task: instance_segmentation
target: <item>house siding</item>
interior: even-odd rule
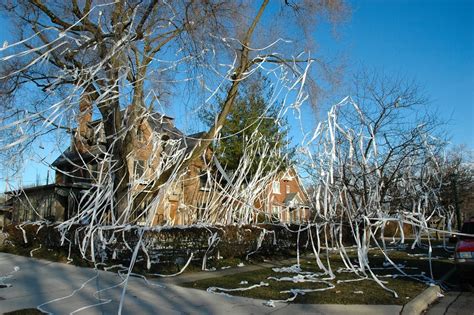
[[[263,202],[256,203],[256,207],[262,210],[268,218],[276,217],[280,222],[287,223],[299,223],[308,222],[310,219],[310,211],[308,205],[308,199],[301,185],[295,169],[291,169],[286,172],[282,172],[277,176],[275,180],[268,184],[265,193],[266,195]],[[299,204],[294,208],[285,203],[285,200],[292,194],[296,194]],[[273,191],[275,181],[279,183],[279,191],[277,192]],[[274,207],[278,207],[278,212],[275,216]]]

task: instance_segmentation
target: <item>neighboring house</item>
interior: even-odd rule
[[[5,201],[5,196],[2,196],[1,198],[0,211],[0,229],[2,228],[8,224],[12,221],[12,205],[6,202]]]
[[[286,223],[301,223],[308,222],[311,218],[309,203],[309,200],[295,169],[292,166],[290,169],[279,173],[277,177],[270,183],[268,185],[261,202],[257,203],[257,208],[262,210],[266,217],[267,221],[269,217],[273,222],[275,220]]]
[[[13,222],[35,221],[42,218],[53,221],[56,220],[56,216],[58,205],[56,190],[57,188],[55,184],[51,184],[47,185],[44,185],[32,187],[27,187],[20,190],[11,191],[4,193],[8,198],[3,206],[6,211],[10,211],[9,219]]]

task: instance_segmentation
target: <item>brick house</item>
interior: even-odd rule
[[[311,215],[308,198],[303,186],[295,169],[292,167],[287,170],[280,172],[276,178],[272,182],[268,184],[264,194],[256,206],[259,209],[261,209],[265,216],[265,220],[278,221],[286,223],[302,223],[307,222],[311,219]]]
[[[72,138],[71,146],[51,164],[56,170],[57,203],[56,208],[56,220],[67,219],[74,215],[78,207],[77,201],[81,199],[81,194],[93,185],[100,172],[106,170],[99,157],[105,150],[105,137],[102,120],[93,120],[87,105],[81,104],[81,113],[78,120],[78,126]],[[133,154],[126,160],[128,171],[131,176],[129,186],[131,191],[137,194],[141,193],[148,182],[152,180],[155,172],[161,168],[165,167],[166,161],[177,150],[184,150],[185,155],[189,154],[195,146],[201,134],[186,135],[174,126],[174,119],[153,111],[145,117],[137,128],[137,136],[132,138]],[[151,221],[153,225],[160,224],[190,224],[196,221],[196,214],[189,210],[199,207],[199,202],[205,195],[210,193],[206,188],[202,178],[206,166],[205,161],[206,157],[210,158],[210,151],[206,156],[193,162],[188,168],[187,173],[180,177],[164,195],[156,211]],[[149,218],[142,215],[131,213],[131,219],[137,224],[144,224]],[[148,205],[149,200],[145,197],[140,212]],[[149,141],[152,137],[159,141]],[[122,115],[127,116],[126,109]]]
[[[29,188],[16,192],[9,192],[10,202],[14,210],[13,221],[17,222],[42,218],[58,221],[67,220],[76,214],[81,200],[88,200],[82,196],[90,193],[96,183],[100,174],[107,170],[102,158],[105,150],[105,136],[102,120],[92,120],[91,106],[81,100],[77,126],[72,136],[70,146],[51,164],[56,172],[54,184]],[[210,200],[222,200],[218,187],[210,187],[208,176],[211,171],[208,166],[212,153],[209,148],[202,157],[188,166],[187,172],[174,180],[161,197],[160,202],[155,209],[149,209],[150,200],[145,197],[140,209],[129,216],[132,224],[144,224],[149,220],[155,225],[163,224],[178,225],[188,225],[202,220],[210,222],[232,222],[232,219],[206,218],[201,217]],[[173,118],[152,111],[145,117],[137,128],[137,137],[132,139],[133,153],[125,162],[131,175],[129,186],[132,193],[141,194],[148,181],[152,180],[157,169],[161,168],[176,150],[182,150],[186,155],[191,152],[201,137],[202,133],[186,135],[175,127]],[[310,217],[307,198],[295,170],[292,168],[285,172],[281,172],[276,180],[269,184],[264,193],[254,207],[259,210],[269,219],[295,223],[307,221]],[[147,217],[147,213],[155,213],[153,218]],[[149,210],[144,215],[140,215],[145,208]],[[152,137],[159,141],[149,141]],[[122,115],[127,116],[126,109]],[[170,162],[172,167],[176,166]]]

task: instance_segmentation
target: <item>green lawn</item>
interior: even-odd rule
[[[351,273],[336,272],[336,279],[330,281],[335,287],[328,290],[316,292],[310,292],[303,295],[298,295],[294,301],[296,303],[325,304],[395,304],[400,305],[405,304],[424,290],[428,286],[421,282],[405,277],[380,277],[379,279],[385,282],[385,286],[397,292],[400,297],[395,298],[392,293],[385,290],[371,278],[352,282],[337,282],[337,280],[346,280],[360,278]],[[277,281],[268,277],[294,277],[296,274],[274,272],[271,267],[261,270],[235,274],[218,278],[212,278],[183,284],[183,286],[206,290],[210,287],[232,288],[247,287],[264,282],[270,285],[245,291],[225,292],[231,295],[241,296],[269,300],[286,300],[293,294],[280,292],[294,289],[315,289],[329,287],[324,283]],[[429,275],[429,264],[425,257],[419,255],[427,251],[425,251],[407,249],[403,251],[388,250],[389,257],[397,263],[409,267],[405,271],[410,274],[418,275],[422,272]],[[435,278],[439,278],[453,267],[452,261],[447,258],[451,255],[440,248],[433,251],[433,256],[444,257],[433,262],[433,271]],[[374,250],[369,256],[371,267],[383,267],[384,259],[383,254]],[[303,272],[319,272],[314,259],[304,258],[301,265]],[[380,276],[399,274],[395,269],[377,269],[373,272]],[[334,271],[343,266],[342,262],[337,255],[331,255],[332,266]],[[351,260],[355,260],[355,253],[351,253]],[[245,280],[248,284],[240,284]]]

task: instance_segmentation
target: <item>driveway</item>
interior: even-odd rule
[[[3,277],[11,272],[10,277],[2,280],[6,284],[11,284],[10,287],[0,288],[0,313],[27,308],[33,308],[40,306],[42,310],[57,314],[117,314],[119,307],[119,303],[123,286],[122,279],[115,273],[100,271],[3,253],[0,253],[0,285]],[[365,314],[399,314],[401,306],[387,305],[310,305],[277,303],[275,308],[270,308],[263,305],[264,301],[260,300],[211,294],[204,291],[180,287],[167,281],[159,282],[150,280],[149,282],[137,277],[131,277],[128,284],[124,302],[122,314],[271,314]]]

